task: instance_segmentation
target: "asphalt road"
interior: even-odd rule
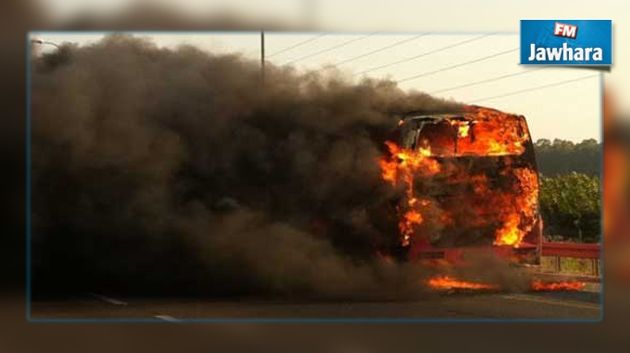
[[[311,319],[368,319],[372,318],[381,319],[403,318],[408,319],[516,319],[599,320],[601,313],[598,293],[581,292],[579,293],[521,293],[517,294],[497,293],[461,293],[441,294],[415,301],[399,302],[327,302],[291,303],[249,300],[229,301],[167,298],[163,299],[119,298],[112,298],[95,294],[71,300],[37,301],[32,303],[32,319],[134,319],[164,321],[179,321],[190,319],[246,318],[265,319],[281,318],[286,319],[304,318]]]

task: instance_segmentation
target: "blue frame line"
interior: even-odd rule
[[[26,32],[26,37],[26,100],[26,111],[27,115],[25,125],[25,151],[26,197],[25,203],[26,239],[25,249],[26,251],[26,279],[26,316],[27,320],[31,320],[31,312],[32,290],[31,285],[32,280],[31,273],[32,267],[31,258],[32,254],[31,227],[31,142],[31,57],[30,32]]]

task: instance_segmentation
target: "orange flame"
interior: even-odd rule
[[[587,283],[576,281],[571,281],[549,282],[544,282],[540,280],[533,280],[531,284],[532,290],[537,291],[579,291],[584,289]]]
[[[440,275],[429,278],[426,282],[429,288],[437,290],[499,290],[501,286],[494,284],[468,281],[457,279],[451,276],[445,275]],[[580,291],[584,289],[586,285],[586,282],[574,281],[544,282],[540,280],[536,279],[532,281],[530,286],[533,291]]]
[[[500,156],[501,155],[521,155],[525,150],[525,144],[529,139],[529,133],[523,118],[504,113],[491,109],[476,107],[469,107],[469,113],[464,115],[467,121],[458,122],[459,130],[458,151],[463,155],[469,154],[474,155]],[[471,126],[474,132],[475,138],[468,138]]]
[[[518,248],[521,244],[525,235],[530,231],[534,224],[531,220],[535,217],[538,195],[538,179],[537,174],[533,170],[525,168],[520,168],[512,170],[517,180],[516,190],[513,194],[513,208],[509,209],[503,220],[503,226],[497,230],[496,237],[494,245],[505,245]],[[529,220],[526,226],[521,225],[525,219]]]
[[[429,205],[430,201],[418,198],[414,196],[414,178],[418,175],[432,175],[440,172],[440,165],[435,159],[431,158],[431,153],[430,149],[424,148],[420,148],[415,151],[402,148],[395,143],[387,140],[385,143],[390,153],[388,157],[383,158],[378,162],[381,168],[382,176],[384,180],[396,185],[399,178],[403,180],[406,188],[405,192],[407,199],[407,209],[402,212],[402,216],[399,222],[399,229],[402,236],[401,242],[403,246],[409,245],[409,241],[415,227],[423,222],[421,209]]]
[[[510,180],[507,188],[504,182],[502,188],[509,189],[498,192],[492,181],[483,173],[470,173],[465,167],[454,162],[457,157],[471,156],[476,157],[518,156],[524,153],[526,144],[529,140],[529,133],[523,117],[504,113],[491,109],[471,107],[462,116],[449,120],[442,120],[425,126],[421,131],[421,135],[415,137],[414,148],[404,148],[391,141],[385,141],[389,153],[379,160],[382,179],[395,186],[402,182],[405,187],[405,201],[398,207],[399,217],[398,225],[403,246],[408,246],[414,234],[425,220],[444,224],[454,224],[449,209],[441,210],[442,205],[427,197],[420,198],[415,192],[414,185],[416,181],[436,176],[445,179],[447,183],[469,184],[475,195],[475,199],[469,207],[473,215],[465,220],[471,225],[481,225],[485,222],[492,222],[500,224],[494,235],[494,245],[518,247],[522,244],[524,238],[532,229],[537,212],[538,186],[538,176],[535,170],[524,167],[511,167],[512,160],[507,158],[504,162],[508,167],[500,172]],[[486,214],[494,213],[492,220],[485,221],[482,216]],[[429,216],[425,213],[432,209],[442,212]]]
[[[454,278],[450,276],[444,275],[440,275],[435,277],[430,278],[427,282],[427,284],[430,288],[440,290],[451,290],[455,289],[476,290],[495,290],[499,289],[499,286],[492,284],[483,283],[460,280]]]

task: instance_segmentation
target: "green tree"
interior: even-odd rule
[[[594,242],[598,241],[601,231],[601,198],[600,181],[598,177],[574,172],[568,174],[541,178],[540,199],[540,208],[545,224],[547,234],[560,235],[575,241]]]

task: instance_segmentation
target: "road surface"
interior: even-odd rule
[[[85,296],[70,300],[47,300],[32,302],[32,319],[131,319],[173,321],[228,318],[283,319],[305,318],[310,319],[393,319],[397,318],[410,319],[514,319],[599,320],[602,315],[598,293],[580,292],[578,293],[521,293],[517,294],[499,293],[456,293],[435,295],[418,301],[386,302],[323,302],[293,303],[256,300],[225,301],[220,300],[164,298],[165,299],[123,298],[116,298],[95,294]]]

